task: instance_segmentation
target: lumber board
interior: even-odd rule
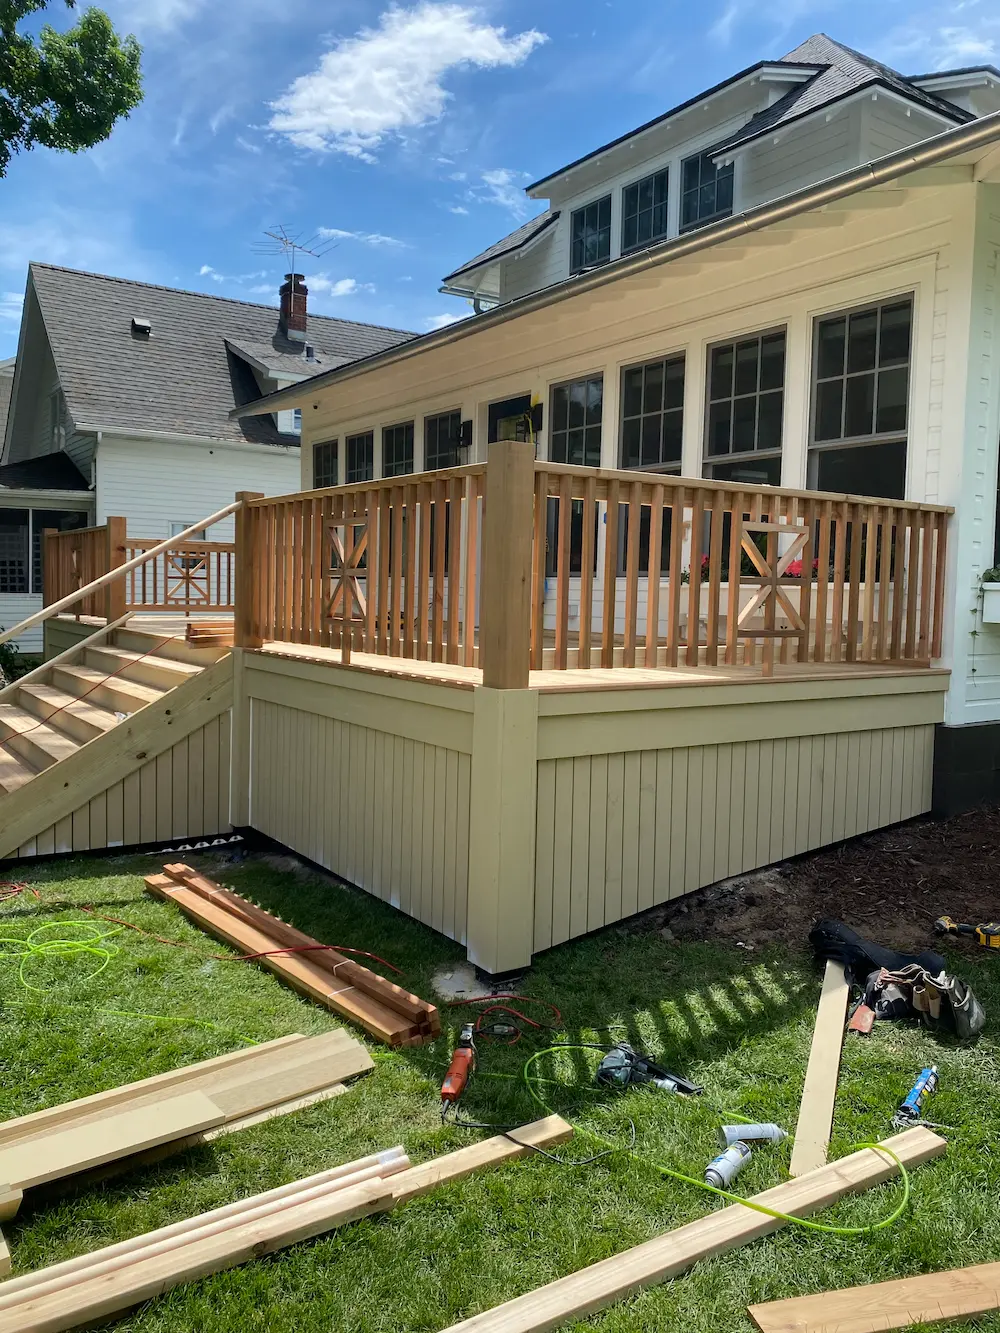
[[[780,1219],[734,1204],[674,1230],[451,1326],[445,1333],[546,1333],[570,1320],[585,1318],[654,1284],[678,1276],[700,1260],[738,1248],[788,1225]],[[800,1218],[817,1212],[849,1194],[862,1191],[891,1178],[898,1170],[896,1162],[873,1149],[864,1149],[806,1175],[784,1183],[755,1196],[751,1201]],[[884,1143],[908,1168],[938,1156],[946,1150],[946,1141],[920,1126],[887,1139]]]
[[[23,1198],[23,1190],[9,1186],[0,1186],[0,1222],[10,1220],[18,1211]]]
[[[789,1168],[790,1176],[797,1177],[825,1165],[832,1128],[838,1078],[850,991],[843,965],[831,960],[826,965]]]
[[[155,1106],[118,1110],[96,1122],[64,1126],[41,1139],[33,1139],[23,1144],[10,1144],[0,1152],[0,1178],[11,1181],[13,1188],[22,1190],[73,1174],[161,1143],[215,1127],[223,1123],[225,1115],[203,1092],[193,1091],[162,1100]]]
[[[762,1333],[878,1333],[946,1320],[971,1318],[1000,1309],[1000,1263],[989,1263],[961,1269],[749,1306],[749,1313]]]
[[[11,1272],[11,1259],[8,1245],[2,1232],[0,1232],[0,1276],[5,1277]]]
[[[346,986],[302,955],[264,956],[254,960],[309,998],[360,1024],[371,1034],[390,1045],[399,1044],[412,1033],[412,1026],[406,1019],[350,986]],[[171,900],[188,916],[209,933],[245,954],[266,954],[275,947],[267,935],[226,910],[206,901],[191,889],[183,888],[166,876],[147,876],[145,882],[150,891],[162,898]]]

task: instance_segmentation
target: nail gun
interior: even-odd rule
[[[700,1094],[704,1089],[680,1075],[669,1072],[647,1056],[636,1052],[628,1044],[622,1043],[606,1053],[596,1073],[596,1080],[600,1085],[623,1089],[650,1083],[664,1091],[692,1095]]]

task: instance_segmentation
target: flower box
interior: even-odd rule
[[[983,592],[983,622],[989,624],[1000,624],[1000,582],[984,582],[982,586]]]

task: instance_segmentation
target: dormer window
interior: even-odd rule
[[[716,166],[713,160],[714,155],[711,150],[683,162],[682,171],[681,231],[692,228],[732,215],[734,200],[734,164],[731,162],[723,166]]]
[[[666,237],[668,230],[668,171],[664,169],[623,188],[622,253],[643,245],[647,245]]]
[[[611,238],[611,194],[572,212],[571,221],[571,273],[575,274],[610,260]]]

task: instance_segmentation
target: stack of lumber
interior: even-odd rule
[[[679,1276],[697,1262],[739,1247],[788,1225],[782,1220],[735,1203],[691,1223],[452,1326],[446,1333],[546,1333],[572,1320],[580,1320],[654,1284]],[[865,1149],[752,1197],[749,1201],[794,1217],[806,1217],[847,1196],[871,1188],[898,1173],[898,1162],[874,1149]],[[895,1135],[883,1143],[907,1168],[942,1155],[947,1142],[922,1126]]]
[[[303,994],[344,1017],[357,1022],[366,1032],[391,1046],[418,1046],[434,1039],[442,1031],[437,1008],[282,921],[182,863],[164,866],[165,875],[146,876],[145,883],[152,894],[173,902],[199,926],[261,964]]]
[[[140,1303],[181,1284],[255,1259],[362,1217],[389,1210],[445,1182],[458,1180],[475,1171],[565,1140],[573,1133],[570,1126],[557,1117],[552,1117],[413,1168],[401,1147],[393,1148],[37,1272],[0,1284],[0,1333],[54,1333],[119,1316]]]
[[[185,637],[187,642],[195,646],[208,647],[232,647],[234,640],[234,623],[232,619],[225,622],[209,622],[205,621],[189,622],[186,627]]]

